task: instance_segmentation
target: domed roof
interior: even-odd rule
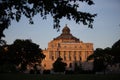
[[[63,28],[62,33],[65,34],[70,34],[70,30],[67,26],[67,25]]]
[[[71,40],[77,42],[75,41],[79,42],[79,39],[73,36],[70,32],[70,30],[68,26],[67,25],[63,28],[62,32],[63,33],[59,36],[53,39],[56,40],[64,40],[62,41],[66,40],[70,40],[71,42]]]

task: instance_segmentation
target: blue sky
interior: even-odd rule
[[[93,22],[94,27],[95,28],[91,29],[86,26],[81,24],[80,25],[76,24],[73,20],[69,21],[63,18],[60,23],[61,27],[59,32],[56,31],[58,30],[53,29],[53,19],[48,14],[47,20],[42,20],[40,16],[38,15],[37,15],[33,18],[34,22],[34,24],[32,25],[30,25],[28,19],[27,19],[24,17],[23,16],[19,23],[15,22],[17,21],[12,21],[12,23],[10,27],[4,31],[4,32],[6,36],[4,39],[6,40],[8,44],[12,44],[16,39],[32,39],[33,42],[39,44],[41,49],[47,48],[48,44],[49,41],[53,40],[53,39],[61,34],[61,31],[65,25],[66,23],[71,30],[71,33],[82,41],[85,42],[90,42],[94,44],[94,49],[97,48],[102,48],[111,47],[113,44],[114,43],[120,39],[120,0],[93,0],[95,4],[96,5],[89,6],[84,3],[80,4],[80,10],[85,11],[92,13],[96,13],[98,14],[96,18],[95,19],[94,24]]]

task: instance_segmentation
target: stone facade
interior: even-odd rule
[[[93,53],[93,44],[91,43],[84,43],[77,38],[73,36],[70,32],[70,30],[67,25],[63,28],[61,35],[55,38],[51,41],[48,44],[48,48],[44,50],[43,51],[43,52],[46,56],[44,60],[42,61],[42,65],[44,69],[49,69],[50,71],[53,67],[52,65],[58,57],[61,57],[63,60],[63,62],[67,63],[67,67],[66,69],[70,70],[74,70],[75,63],[77,63],[78,67],[81,63],[82,64],[82,68],[86,70],[92,69],[92,61],[88,62],[87,61],[87,57]]]

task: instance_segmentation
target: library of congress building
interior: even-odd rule
[[[87,57],[93,53],[93,43],[85,43],[77,38],[71,34],[69,27],[66,25],[63,29],[61,34],[57,37],[53,39],[53,40],[48,43],[48,48],[44,50],[43,51],[43,52],[46,56],[44,60],[42,61],[42,65],[45,70],[51,70],[53,68],[53,64],[59,56],[60,57],[64,60],[62,61],[68,64],[67,65],[66,69],[69,70],[74,70],[75,64],[75,62],[78,66],[81,65],[84,70],[91,70],[92,68],[92,61],[87,62]]]

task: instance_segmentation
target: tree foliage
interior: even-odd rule
[[[81,62],[78,66],[77,62],[75,62],[74,65],[74,72],[78,74],[78,73],[82,73],[83,70]]]
[[[119,40],[115,42],[112,47],[111,54],[113,57],[113,63],[120,63],[120,40]]]
[[[56,72],[64,72],[67,65],[66,63],[62,62],[62,58],[58,57],[60,58],[56,58],[58,59],[53,63],[53,70]]]
[[[69,20],[73,19],[76,23],[80,24],[80,22],[84,24],[84,25],[88,25],[88,27],[92,28],[93,25],[92,24],[94,20],[94,16],[95,18],[96,14],[87,13],[87,12],[78,11],[79,6],[80,2],[85,2],[89,5],[93,5],[94,4],[92,0],[1,0],[0,3],[0,39],[5,36],[3,33],[4,30],[10,26],[12,20],[14,20],[18,22],[20,21],[22,15],[23,15],[27,18],[29,19],[29,23],[32,24],[34,23],[32,19],[36,14],[40,14],[41,18],[46,19],[47,17],[47,15],[51,15],[53,19],[54,24],[53,22],[54,28],[55,28],[59,30],[60,24],[59,26],[60,22],[60,18],[61,19],[64,17],[68,19]]]
[[[33,67],[35,63],[41,63],[42,59],[46,56],[42,54],[42,50],[38,47],[40,46],[34,43],[30,40],[23,40],[17,39],[17,41],[16,39],[12,45],[9,45],[5,48],[8,50],[6,50],[0,54],[1,56],[0,61],[3,61],[2,65],[3,64],[8,64],[8,63],[16,67],[19,66],[20,71],[24,71],[26,69],[27,65],[31,65],[32,63]],[[3,49],[5,49],[4,47]]]
[[[91,55],[86,59],[90,60],[93,59],[94,60],[93,65],[93,69],[95,72],[98,71],[105,71],[106,68],[108,64],[110,64],[112,60],[112,56],[110,54],[110,48],[104,48],[106,49],[98,48],[97,48],[92,55]]]
[[[113,44],[111,48],[108,47],[104,49],[101,48],[97,48],[92,55],[91,55],[86,59],[90,60],[93,59],[94,61],[94,70],[97,71],[101,71],[106,69],[107,65],[112,65],[118,63],[120,63],[120,40],[117,41]]]

